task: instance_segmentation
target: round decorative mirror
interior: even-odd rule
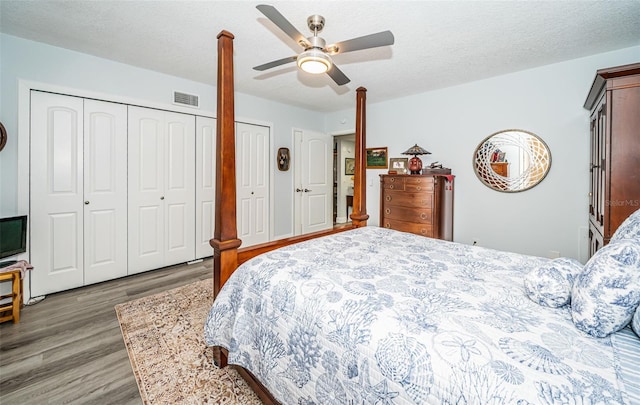
[[[536,135],[528,131],[511,129],[501,131],[490,135],[481,142],[474,153],[473,162],[474,170],[480,181],[488,187],[498,191],[507,192],[518,192],[530,189],[542,181],[549,171],[551,164],[551,156],[548,146]]]

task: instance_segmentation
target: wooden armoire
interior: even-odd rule
[[[597,250],[608,243],[613,234],[620,225],[631,213],[640,208],[640,63],[598,70],[584,106],[590,113],[590,183],[589,206],[589,256],[593,255]]]

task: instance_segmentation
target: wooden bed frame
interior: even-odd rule
[[[240,264],[258,255],[283,246],[354,228],[366,226],[369,216],[366,211],[366,190],[365,186],[366,166],[366,89],[360,86],[356,91],[355,162],[353,208],[351,216],[351,225],[275,241],[240,249],[241,241],[237,236],[236,199],[234,83],[233,56],[233,34],[223,30],[218,36],[217,110],[216,173],[216,194],[214,238],[209,241],[214,250],[213,277],[213,287],[214,299],[231,275]],[[246,369],[234,366],[263,401],[268,404],[278,403],[263,385]],[[227,351],[217,346],[214,350],[214,361],[220,367],[227,367]]]

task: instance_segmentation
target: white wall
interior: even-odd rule
[[[533,69],[444,89],[367,105],[367,147],[389,146],[389,157],[403,157],[400,153],[416,143],[430,151],[433,155],[423,156],[425,165],[437,160],[455,173],[454,227],[454,241],[469,243],[476,237],[482,246],[548,257],[551,251],[558,251],[562,255],[584,260],[586,253],[588,195],[589,113],[583,106],[597,69],[638,62],[640,58],[640,47],[633,47]],[[547,178],[535,188],[519,193],[502,193],[489,189],[478,180],[472,169],[472,156],[476,146],[487,136],[502,129],[523,129],[537,134],[549,145],[552,157],[552,166]],[[370,225],[379,225],[379,176],[384,170],[367,170],[367,207]],[[345,122],[353,122],[354,110],[346,110],[327,115],[326,128],[327,132],[344,130]]]
[[[193,109],[194,114],[215,116],[216,104],[216,88],[212,86],[52,46],[0,33],[0,83],[1,89],[0,102],[0,119],[5,126],[9,135],[9,141],[0,155],[0,216],[14,214],[20,211],[26,212],[26,207],[17,207],[18,137],[22,142],[28,140],[28,133],[18,133],[18,80],[38,82],[137,100],[157,106],[164,105],[168,108],[175,108],[170,104],[174,90],[200,95],[200,109]],[[316,112],[237,93],[235,102],[236,120],[245,120],[272,125],[275,151],[280,147],[292,148],[292,127],[323,132],[324,126],[323,115]],[[274,209],[275,224],[274,235],[278,237],[291,235],[293,231],[292,207],[293,199],[293,184],[292,171],[282,172],[274,169],[274,192],[278,199]],[[216,72],[211,71],[211,79],[215,82]]]

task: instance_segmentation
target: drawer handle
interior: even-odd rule
[[[391,201],[392,199],[392,197],[388,195],[385,197],[386,201]]]
[[[420,188],[422,187],[418,186],[415,188],[419,191],[422,189]]]
[[[390,228],[390,224],[388,223],[386,223],[385,226],[385,228]]]
[[[394,182],[395,180],[395,178],[390,178],[389,180],[390,182]]]
[[[427,215],[425,213],[421,213],[420,218],[424,220],[425,219],[427,219]]]
[[[421,234],[425,235],[426,233],[427,235],[427,230],[423,228],[421,230]]]
[[[390,185],[389,188],[392,189],[394,188],[394,185]]]
[[[385,211],[386,214],[390,214],[391,211],[388,207]]]

